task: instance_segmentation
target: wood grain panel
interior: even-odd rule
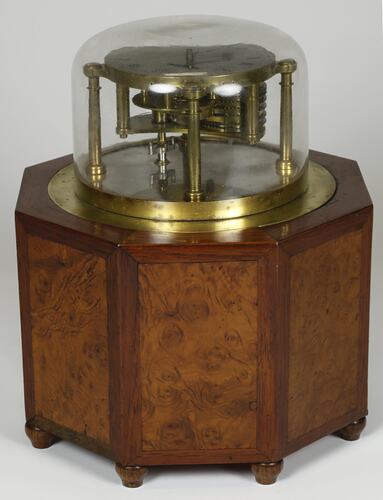
[[[143,450],[247,449],[256,447],[257,372],[258,298],[258,264],[254,262],[143,264],[139,266],[139,326],[141,346],[141,379],[143,395],[142,411],[143,415],[142,430]]]
[[[108,376],[107,322],[105,260],[100,257],[77,250],[55,242],[45,240],[36,236],[29,236],[28,241],[30,288],[30,308],[32,328],[32,347],[34,378],[35,406],[36,415],[46,418],[57,424],[105,443],[109,443]]]
[[[291,257],[290,264],[290,296],[289,321],[290,329],[288,431],[288,439],[291,441],[355,409],[358,404],[358,386],[360,323],[361,254],[362,230],[357,230],[301,252]]]

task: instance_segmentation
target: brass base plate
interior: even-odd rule
[[[54,175],[48,186],[48,192],[52,201],[62,209],[71,214],[87,220],[133,230],[180,233],[190,233],[211,232],[227,230],[241,230],[254,227],[260,227],[288,221],[309,213],[325,204],[334,195],[336,188],[336,181],[329,171],[317,163],[310,161],[308,166],[307,179],[308,188],[303,194],[292,201],[276,208],[249,216],[221,220],[187,221],[158,221],[122,215],[104,210],[91,205],[77,197],[76,192],[78,181],[75,175],[73,164],[66,166]]]

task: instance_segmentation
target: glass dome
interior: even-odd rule
[[[170,16],[143,20],[120,25],[99,33],[84,44],[76,55],[73,68],[74,160],[80,198],[100,208],[128,216],[162,221],[227,219],[259,213],[287,203],[301,195],[307,188],[308,152],[307,69],[303,52],[291,37],[278,29],[256,22],[217,16]]]

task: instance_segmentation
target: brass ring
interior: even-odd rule
[[[126,229],[133,230],[178,233],[194,233],[233,230],[241,230],[254,227],[260,227],[279,223],[291,220],[313,211],[323,205],[334,195],[336,188],[336,181],[328,170],[315,162],[310,161],[307,174],[307,189],[303,194],[292,201],[276,208],[250,216],[223,220],[187,221],[157,221],[122,215],[97,208],[78,198],[75,191],[78,181],[75,175],[73,164],[66,166],[54,175],[49,184],[48,189],[49,196],[54,203],[67,212],[78,217],[98,223],[111,225]]]

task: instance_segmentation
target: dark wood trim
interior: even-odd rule
[[[219,244],[177,245],[162,245],[138,247],[129,245],[125,247],[131,256],[139,263],[167,263],[182,262],[186,263],[199,262],[212,262],[236,260],[253,260],[261,254],[267,254],[270,250],[270,248],[275,246],[275,241],[270,238],[267,238],[253,244],[237,244],[233,243],[227,244]]]
[[[362,412],[360,412],[356,409],[355,409],[342,416],[332,420],[321,426],[311,431],[288,443],[287,447],[286,445],[285,456],[286,456],[304,447],[325,436],[329,435],[346,426],[352,422],[361,419],[367,415]]]
[[[370,299],[371,254],[372,246],[372,234],[373,212],[372,207],[369,211],[365,222],[362,229],[361,273],[360,313],[360,331],[359,360],[359,409],[363,414],[367,414],[368,378],[368,358],[369,336],[369,321]]]
[[[209,464],[251,463],[267,461],[269,459],[256,449],[244,449],[208,450],[203,449],[199,450],[175,451],[173,450],[144,452],[137,456],[137,463],[142,466],[161,465],[176,465]]]
[[[127,410],[127,420],[128,424],[125,445],[125,452],[126,458],[123,465],[137,465],[134,461],[141,448],[142,437],[141,422],[141,414],[140,371],[139,367],[140,359],[139,355],[140,351],[140,337],[137,325],[138,303],[138,263],[124,251],[124,272],[119,275],[125,280],[127,304],[125,309],[122,304],[122,310],[125,310],[123,334],[121,349],[125,354],[123,368],[122,372],[126,378],[126,389],[124,403]]]
[[[57,424],[43,417],[36,415],[29,422],[30,425],[34,425],[40,429],[50,433],[59,438],[76,444],[87,449],[112,460],[116,460],[114,454],[110,447],[101,442],[87,436],[85,434],[76,432],[63,426]]]
[[[289,333],[290,287],[290,278],[289,255],[279,245],[278,260],[278,304],[277,311],[279,311],[278,318],[278,334],[279,361],[278,398],[279,403],[278,408],[278,414],[281,438],[282,442],[281,447],[282,449],[280,458],[284,457],[287,444],[288,428],[288,404],[289,382]]]
[[[279,320],[278,314],[275,314],[278,309],[278,251],[276,247],[265,255],[259,258],[259,277],[258,288],[260,292],[259,303],[258,330],[258,346],[257,350],[258,364],[258,400],[259,404],[257,410],[257,446],[263,455],[267,457],[267,461],[275,461],[282,458],[282,448],[283,438],[282,434],[280,404],[281,375],[283,371],[284,354],[280,343]],[[271,418],[272,414],[277,418]]]
[[[309,248],[312,248],[319,245],[350,232],[362,229],[369,217],[372,210],[372,205],[359,211],[340,218],[335,221],[332,221],[324,224],[319,228],[308,230],[293,238],[288,238],[280,243],[281,247],[290,257],[304,251]]]
[[[22,221],[28,235],[33,235],[58,243],[63,244],[81,251],[101,256],[107,258],[117,247],[116,245],[104,240],[95,238],[85,234],[62,227],[61,225],[36,219],[27,215],[17,213],[17,218]]]
[[[17,258],[18,268],[19,290],[20,317],[22,340],[23,369],[24,377],[24,396],[26,421],[30,420],[35,415],[34,387],[33,372],[32,341],[32,332],[30,308],[29,277],[28,238],[23,222],[22,217],[16,214],[15,220],[16,225]]]
[[[120,372],[121,365],[120,360],[120,341],[121,329],[120,325],[121,321],[117,278],[119,275],[120,251],[117,249],[107,260],[106,267],[107,279],[106,283],[108,300],[107,302],[108,314],[108,340],[109,362],[109,406],[110,428],[110,439],[111,447],[114,451],[116,457],[119,457],[119,448],[123,439],[122,432],[122,421],[121,417],[122,413],[121,391],[122,379]]]
[[[138,286],[137,282],[138,264],[124,249],[119,249],[111,263],[110,273],[115,279],[109,280],[113,289],[110,299],[113,316],[110,365],[112,385],[111,390],[111,397],[115,400],[111,402],[112,426],[116,425],[111,437],[118,463],[126,465],[141,465],[137,460],[141,444],[141,435],[139,379],[139,335],[137,329],[137,302]]]

